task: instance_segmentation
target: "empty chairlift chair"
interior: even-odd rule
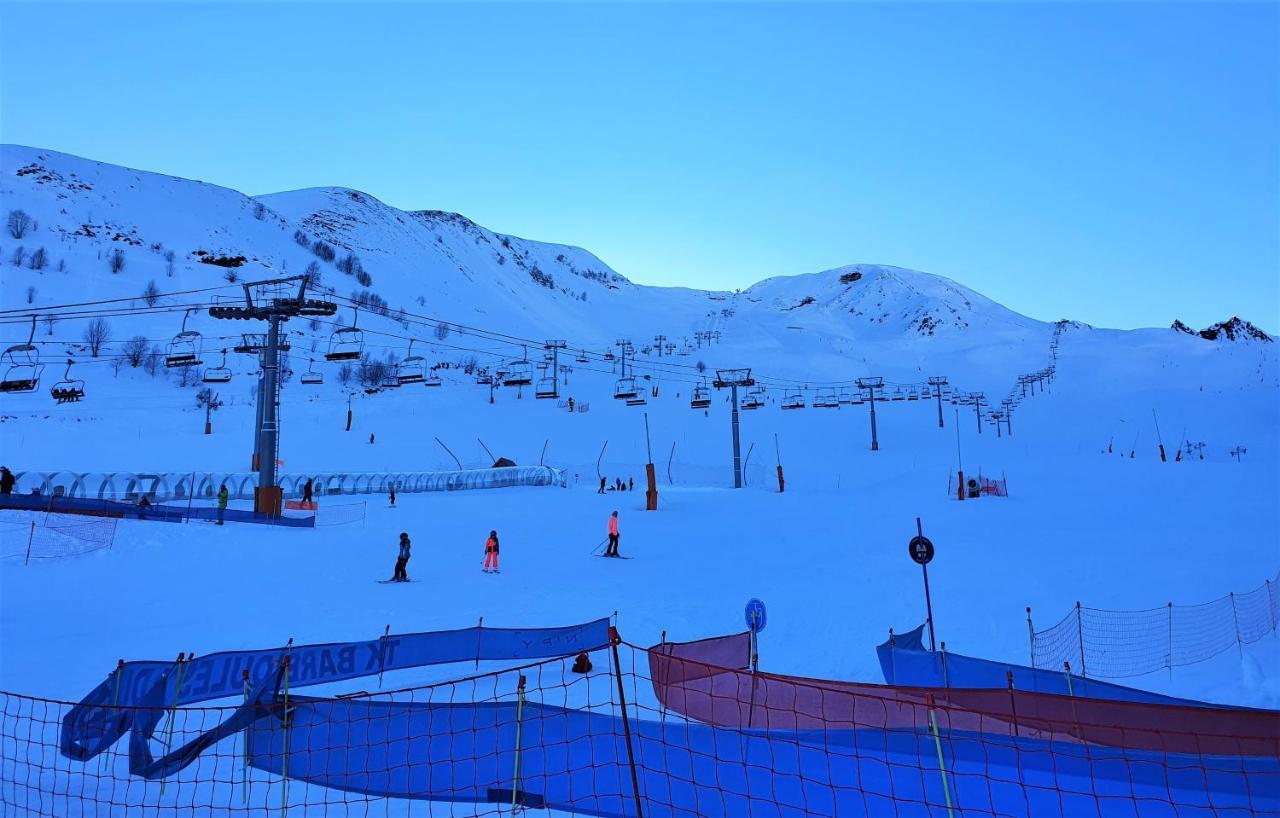
[[[704,385],[694,387],[689,406],[693,409],[704,409],[709,408],[711,401],[709,389]]]
[[[552,377],[544,377],[539,378],[536,386],[535,397],[538,399],[553,399],[558,398],[558,391],[556,383]]]
[[[531,384],[533,380],[532,375],[532,364],[527,360],[511,361],[506,365],[507,371],[503,379],[503,386],[521,386]]]
[[[232,381],[232,372],[226,365],[227,350],[223,349],[222,352],[223,357],[221,366],[207,368],[204,372],[202,379],[204,383],[226,383]]]
[[[0,356],[0,362],[5,368],[3,378],[0,382],[0,393],[23,393],[36,391],[44,366],[39,361],[36,348],[33,343],[36,322],[36,318],[33,314],[31,329],[27,343],[11,346]]]
[[[586,354],[584,350],[580,350],[579,354],[575,360],[578,363],[584,364],[589,363],[589,359]]]
[[[493,383],[493,379],[486,367],[480,369],[476,370],[476,381],[478,385],[490,385]]]
[[[380,383],[380,387],[384,389],[392,389],[401,387],[401,382],[398,376],[397,366],[393,364],[389,364],[386,371]]]
[[[838,408],[840,404],[840,399],[835,389],[825,389],[819,391],[815,396],[813,400],[813,408]]]
[[[173,339],[167,346],[165,358],[165,367],[174,368],[197,366],[201,364],[200,351],[202,337],[199,332],[186,330],[185,326],[191,311],[189,309],[184,315],[181,331]]]
[[[423,381],[424,386],[430,388],[440,388],[443,384],[441,377],[433,370],[431,372]]]
[[[804,396],[802,390],[798,389],[794,389],[785,391],[781,404],[782,410],[803,409],[806,405]]]
[[[309,369],[301,375],[300,380],[303,385],[318,385],[323,384],[323,374],[319,371],[315,369],[314,363],[314,359],[309,359]]]
[[[84,380],[70,379],[70,371],[73,361],[68,359],[64,379],[54,384],[49,392],[58,404],[78,401],[84,397],[85,393]]]
[[[614,399],[631,400],[636,398],[639,392],[635,377],[629,376],[619,379],[615,384]]]
[[[359,360],[363,352],[363,333],[356,325],[358,321],[358,311],[354,311],[353,324],[348,327],[342,327],[336,330],[331,334],[329,348],[325,355],[326,361],[337,362]]]
[[[401,385],[421,383],[426,379],[426,364],[423,358],[412,353],[413,339],[411,339],[407,355],[399,364],[397,376]]]

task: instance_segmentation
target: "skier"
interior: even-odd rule
[[[303,489],[303,503],[313,503],[313,478],[308,478]]]
[[[405,532],[401,532],[399,542],[399,548],[398,557],[395,565],[393,577],[391,581],[396,582],[408,582],[406,567],[410,558],[411,546],[409,535]]]
[[[396,505],[396,492],[394,483],[390,486],[389,493],[389,499],[390,507],[394,508]]]
[[[485,560],[483,570],[487,573],[491,571],[494,573],[499,573],[498,563],[499,551],[499,543],[498,536],[495,530],[491,530],[490,534],[485,543]]]
[[[598,494],[605,494],[606,490],[606,478],[602,476],[599,483]],[[8,491],[4,492],[8,494]]]
[[[634,491],[634,478],[628,478],[628,491]]]
[[[224,482],[220,487],[217,497],[218,502],[217,521],[217,525],[224,525],[224,514],[229,502],[229,492]]]
[[[0,467],[0,494],[8,495],[12,494],[16,479],[12,472],[7,467]]]
[[[369,441],[370,445],[373,445],[375,441],[375,437],[373,433],[371,433],[370,436]]]
[[[609,557],[620,557],[618,552],[620,535],[619,528],[618,511],[614,510],[611,515],[608,522],[608,543],[604,556]]]

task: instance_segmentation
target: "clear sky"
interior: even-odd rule
[[[1123,327],[1165,325],[1177,316],[1199,326],[1239,313],[1270,330],[1280,329],[1280,12],[1276,3],[608,4],[88,4],[4,2],[0,7],[0,139],[259,192],[329,185],[356,187],[398,207],[456,210],[495,230],[586,247],[636,282],[734,289],[768,276],[812,272],[858,261],[895,264],[949,276],[1029,315]]]

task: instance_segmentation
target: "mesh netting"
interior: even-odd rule
[[[30,513],[16,513],[0,522],[0,557],[7,560],[28,562],[33,560],[75,557],[101,550],[109,549],[114,543],[116,519],[88,519],[84,517],[56,514]]]
[[[786,677],[746,670],[742,636],[646,650],[616,641],[601,649],[437,684],[334,698],[304,697],[289,691],[289,663],[284,661],[269,696],[246,690],[249,707],[100,707],[106,729],[119,720],[156,723],[150,738],[126,738],[93,755],[59,752],[59,731],[74,705],[0,693],[0,814],[44,816],[153,815],[493,815],[544,807],[583,816],[1057,816],[1280,816],[1280,725],[1274,712],[1176,708],[997,690],[959,690],[889,687]],[[193,752],[182,765],[158,776],[135,767],[139,740],[162,766],[169,755]]]
[[[1112,678],[1130,677],[1204,661],[1238,645],[1251,644],[1274,632],[1280,622],[1280,576],[1249,592],[1229,595],[1198,605],[1169,604],[1161,608],[1128,611],[1096,609],[1079,605],[1058,623],[1042,631],[1033,632],[1033,654],[1035,667],[1060,670],[1067,661],[1074,670],[1093,676]]]

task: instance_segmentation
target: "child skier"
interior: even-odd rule
[[[399,542],[399,551],[397,560],[395,565],[393,577],[391,581],[398,582],[405,582],[409,581],[406,570],[407,564],[410,558],[411,552],[411,544],[409,536],[406,532],[401,532]]]
[[[487,573],[491,571],[498,574],[499,541],[496,531],[491,530],[490,534],[485,543],[485,560],[483,570]]]

